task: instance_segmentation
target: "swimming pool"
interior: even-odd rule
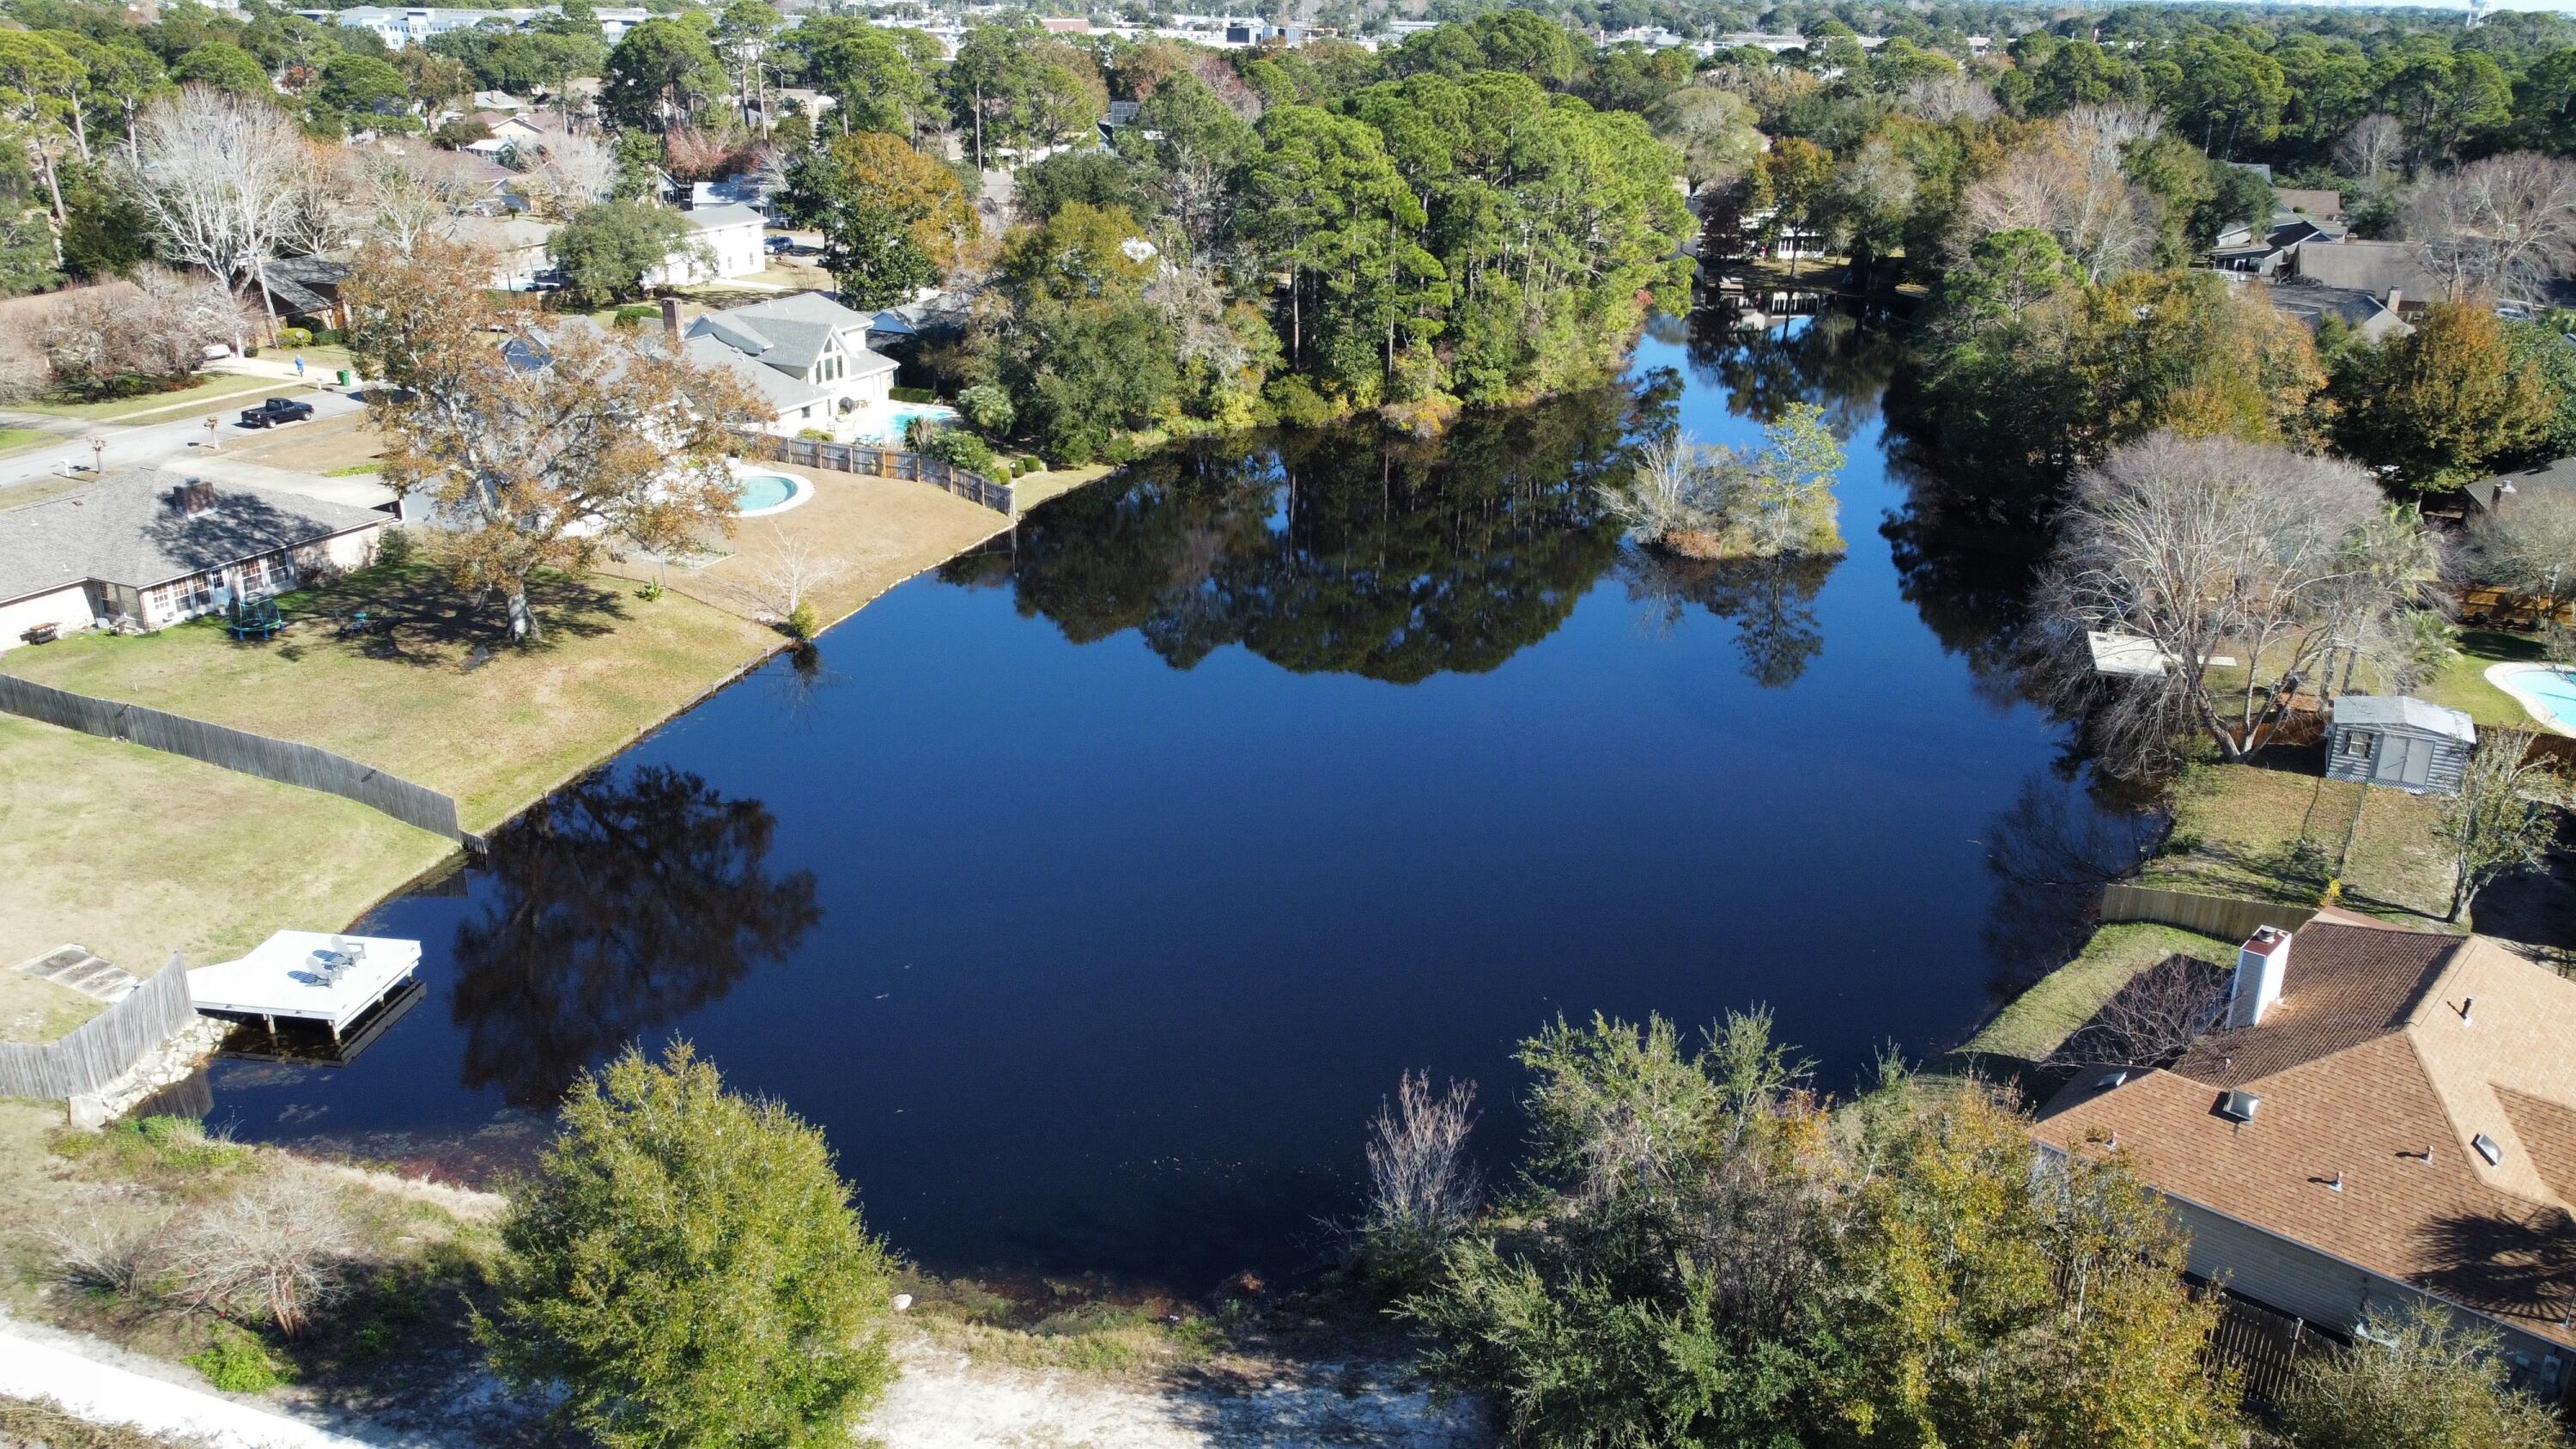
[[[738,473],[735,486],[737,516],[756,517],[784,511],[806,501],[812,494],[813,486],[808,480],[796,475],[768,471],[746,471]]]
[[[905,445],[910,423],[916,418],[926,418],[941,426],[954,423],[960,416],[954,408],[936,404],[890,403],[881,410],[872,410],[867,425],[856,437],[855,441],[881,446],[900,447]]]
[[[2537,720],[2563,734],[2576,734],[2576,669],[2539,664],[2513,663],[2491,666],[2485,673],[2490,682],[2517,700]]]

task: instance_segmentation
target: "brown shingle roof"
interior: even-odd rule
[[[2150,1183],[2175,1196],[2566,1344],[2576,1345],[2565,1318],[2576,1301],[2576,1229],[2567,1188],[2576,1185],[2576,1072],[2567,1043],[2576,1040],[2576,986],[2486,941],[2319,922],[2297,933],[2280,1000],[2257,1026],[2204,1038],[2170,1070],[2135,1072],[2118,1088],[2094,1090],[2099,1073],[2081,1073],[2043,1109],[2035,1135],[2066,1150],[2097,1150],[2116,1142]],[[2215,1110],[2229,1087],[2260,1098],[2252,1120],[2238,1123]],[[2498,1145],[2500,1161],[2490,1165],[2473,1145],[2481,1135]]]

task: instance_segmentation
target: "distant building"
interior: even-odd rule
[[[710,206],[696,206],[681,213],[705,251],[705,256],[676,256],[646,276],[647,284],[658,286],[682,285],[751,276],[767,268],[763,237],[766,220],[760,211],[745,205],[727,203]]]
[[[777,416],[771,430],[786,437],[811,428],[833,433],[847,417],[887,404],[898,364],[867,347],[871,319],[822,294],[809,291],[710,313],[679,329],[683,354],[692,362],[731,371],[771,404]]]
[[[2047,1154],[2122,1153],[2189,1232],[2188,1271],[2344,1341],[2372,1314],[2428,1305],[2501,1331],[2503,1359],[2518,1386],[2552,1403],[2565,1400],[2576,1355],[2568,1260],[2576,1240],[2576,1087],[2565,1044],[2576,1039],[2576,984],[2483,938],[2412,932],[2329,911],[2292,933],[2267,927],[2244,946],[2223,982],[2223,1023],[2168,1061],[2087,1064],[2040,1111],[2032,1132]]]
[[[560,13],[557,7],[478,9],[447,7],[399,7],[364,5],[343,9],[299,9],[294,14],[319,24],[333,24],[370,31],[392,50],[424,44],[433,36],[488,25],[505,30],[524,30],[540,16]],[[642,7],[601,8],[594,11],[604,39],[613,44],[652,12]]]
[[[2221,232],[2207,255],[2213,268],[2269,278],[2284,270],[2301,246],[2313,240],[2338,241],[2343,237],[2340,230],[2286,210],[2278,210],[2264,225],[2240,224]]]

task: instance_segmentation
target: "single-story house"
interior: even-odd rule
[[[2300,278],[2277,281],[2266,293],[2275,306],[2306,323],[2313,332],[2328,315],[2336,316],[2374,346],[2393,336],[2411,335],[2415,328],[2380,298],[2355,288],[2330,286]]]
[[[237,597],[264,597],[289,590],[316,574],[357,567],[370,561],[391,515],[264,486],[211,482],[160,470],[134,470],[67,494],[0,512],[0,649],[15,647],[46,626],[62,634],[123,618],[154,629],[218,609]]]
[[[752,207],[731,203],[690,208],[681,214],[694,232],[694,240],[707,249],[704,257],[676,256],[646,276],[646,283],[659,286],[682,285],[755,275],[767,267],[764,240],[765,217]]]
[[[2472,503],[2490,511],[2512,507],[2513,499],[2551,494],[2576,494],[2576,456],[2567,456],[2526,468],[2493,476],[2466,491]]]
[[[2214,269],[2271,277],[2283,271],[2302,246],[2316,240],[2339,241],[2342,233],[2313,219],[2280,209],[2263,225],[2239,224],[2220,234],[2208,255]]]
[[[2293,932],[2266,927],[2238,953],[2220,1028],[2196,1038],[2170,1062],[2103,1062],[2083,1067],[2041,1110],[2031,1130],[2045,1154],[2122,1153],[2190,1232],[2189,1272],[2346,1339],[2373,1313],[2429,1303],[2501,1331],[2503,1357],[2520,1386],[2553,1402],[2565,1399],[2576,1359],[2576,1218],[2576,1056],[2576,984],[2483,938],[2412,932],[2331,910]]]
[[[469,143],[461,149],[470,154],[496,158],[516,148],[538,144],[547,132],[528,118],[513,112],[478,111],[468,118],[482,124],[490,134],[486,138]]]
[[[2436,280],[2425,263],[2421,249],[2412,243],[2345,239],[2331,242],[2315,241],[2299,246],[2283,273],[2324,286],[2350,288],[2377,297],[2393,311],[2403,312],[2416,309],[2441,292]]]
[[[833,431],[840,417],[887,403],[898,364],[866,346],[872,319],[819,292],[804,292],[701,315],[682,330],[682,347],[689,360],[734,371],[770,402],[778,415],[772,430],[787,437],[809,428]]]

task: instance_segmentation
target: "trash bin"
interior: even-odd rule
[[[347,368],[341,368],[336,371],[337,384],[342,387],[348,387],[354,385],[355,379],[352,370]]]

